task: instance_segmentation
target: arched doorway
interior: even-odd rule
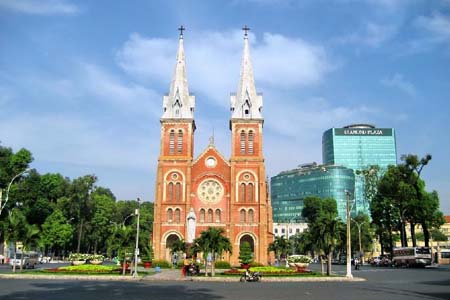
[[[180,241],[180,237],[176,234],[172,233],[173,234],[169,234],[166,239],[166,244],[165,259],[170,262],[172,261],[172,257],[170,252],[171,250],[171,246],[175,243],[179,241]]]
[[[256,259],[255,252],[255,244],[254,240],[252,236],[248,234],[244,234],[240,239],[239,241],[239,245],[240,245],[244,242],[248,242],[250,244],[254,259],[255,257]]]

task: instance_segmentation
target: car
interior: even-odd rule
[[[14,257],[11,257],[9,261],[9,265],[13,268],[14,266],[19,267],[23,264],[23,268],[35,268],[39,261],[38,258],[38,254],[35,252],[26,252],[22,254],[21,252],[17,252],[14,259]]]

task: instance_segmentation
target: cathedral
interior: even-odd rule
[[[179,240],[183,240],[189,244],[209,227],[222,228],[233,247],[232,254],[225,254],[217,260],[227,260],[233,265],[239,264],[239,245],[245,241],[250,243],[255,261],[264,264],[268,263],[268,245],[273,241],[272,224],[272,210],[268,192],[263,153],[263,136],[262,95],[256,91],[250,54],[247,27],[243,28],[245,33],[240,75],[236,94],[232,94],[230,107],[231,155],[229,159],[225,158],[214,145],[214,139],[211,137],[209,144],[198,157],[194,157],[194,135],[196,128],[194,116],[195,104],[195,97],[189,93],[183,39],[183,27],[181,27],[175,68],[168,95],[163,97],[163,110],[160,122],[161,126],[160,149],[156,177],[153,235],[152,240],[155,259],[171,260],[169,245]]]

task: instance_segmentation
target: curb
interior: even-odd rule
[[[86,281],[125,281],[129,282],[150,281],[158,282],[176,281],[207,282],[239,282],[240,278],[232,277],[199,277],[177,278],[151,278],[154,276],[145,276],[136,279],[130,276],[104,276],[100,275],[90,276],[66,275],[37,275],[15,274],[0,274],[0,278],[5,279],[30,279],[63,280]],[[297,277],[290,278],[284,277],[280,278],[270,277],[263,277],[261,282],[360,282],[367,281],[366,279],[358,277],[349,278],[343,277],[307,277],[303,278]]]

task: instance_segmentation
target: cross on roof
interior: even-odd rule
[[[244,32],[244,36],[247,37],[248,36],[248,32],[250,29],[246,24],[242,29]]]
[[[187,29],[182,25],[177,29],[181,32],[180,33],[181,38],[183,35],[183,31]]]

